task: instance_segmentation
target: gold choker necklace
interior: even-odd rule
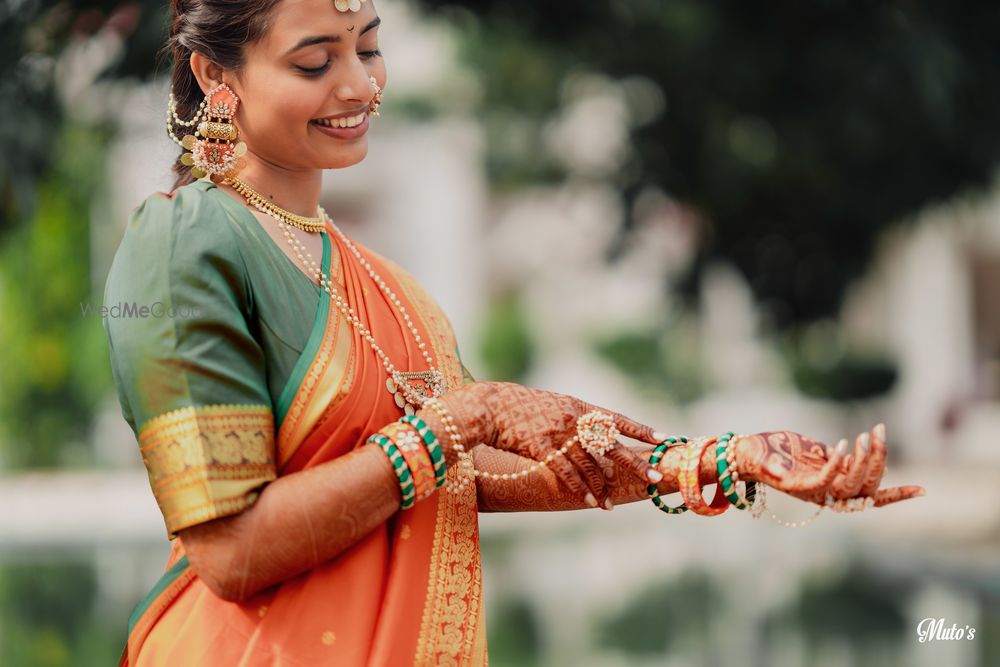
[[[274,204],[243,181],[238,178],[231,178],[228,183],[253,206],[282,219],[286,223],[301,230],[314,233],[326,231],[325,218],[321,215],[314,217],[308,217],[297,215]]]

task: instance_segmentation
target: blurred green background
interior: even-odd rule
[[[576,2],[377,0],[391,85],[387,90],[385,154],[396,144],[409,175],[424,167],[411,148],[428,137],[472,136],[430,164],[472,164],[473,181],[422,183],[437,193],[478,192],[447,211],[476,220],[466,228],[434,227],[482,269],[462,292],[447,292],[448,274],[422,276],[455,318],[466,362],[478,378],[520,381],[604,400],[680,432],[788,427],[833,440],[885,419],[900,436],[890,466],[931,491],[924,505],[886,518],[836,522],[825,532],[788,534],[739,522],[672,530],[648,507],[621,508],[613,515],[482,517],[491,663],[498,665],[717,665],[738,657],[755,665],[1000,665],[1000,525],[995,492],[1000,456],[992,435],[1000,424],[1000,209],[996,167],[1000,158],[1000,5],[994,2],[774,2],[631,0]],[[170,145],[160,136],[169,61],[160,52],[166,33],[166,2],[0,2],[0,476],[0,665],[110,665],[123,645],[127,613],[154,580],[166,554],[158,525],[133,534],[129,517],[99,515],[77,530],[58,517],[77,491],[99,510],[145,483],[131,435],[118,416],[101,319],[83,311],[97,303],[128,210],[154,189],[169,186]],[[377,201],[378,173],[359,167],[357,181],[333,182],[325,195],[362,238],[392,254],[396,214]],[[926,647],[916,642],[914,617],[924,613],[979,628],[976,641]],[[662,566],[617,579],[620,568],[652,559]],[[705,557],[691,540],[727,553],[732,560]],[[560,557],[580,559],[579,568],[558,573]],[[407,191],[384,188],[405,209]],[[760,572],[785,567],[782,582]]]

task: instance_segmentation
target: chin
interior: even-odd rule
[[[362,141],[355,149],[339,151],[337,155],[331,156],[327,159],[324,155],[319,162],[322,169],[341,169],[353,166],[363,161],[367,155],[368,149],[367,141]]]

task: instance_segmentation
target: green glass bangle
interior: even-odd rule
[[[417,430],[424,442],[434,468],[436,481],[435,488],[439,488],[446,483],[446,476],[447,472],[445,458],[437,438],[435,434],[424,421],[415,415],[407,415],[400,418],[401,422],[410,424]]]
[[[401,509],[405,510],[411,508],[415,503],[415,486],[408,465],[396,445],[384,435],[376,433],[369,438],[369,442],[374,442],[380,446],[391,462],[400,484],[402,496]]]
[[[659,494],[657,486],[655,484],[647,486],[647,493],[656,507],[667,514],[680,514],[686,512],[688,508],[683,503],[679,506],[673,507],[668,506],[663,500]],[[649,462],[651,466],[655,468],[662,459],[669,447],[675,444],[682,443],[687,443],[687,439],[683,437],[677,438],[669,437],[651,451]]]
[[[731,431],[718,438],[716,449],[716,465],[719,483],[726,497],[732,505],[741,510],[746,510],[752,505],[756,495],[756,486],[754,482],[746,482],[745,498],[741,498],[731,476],[727,456],[730,444],[735,435]]]

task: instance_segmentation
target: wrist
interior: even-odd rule
[[[758,433],[753,435],[737,435],[732,444],[735,454],[735,466],[739,476],[742,481],[753,482],[759,481],[754,473],[759,467],[751,464],[751,460],[755,456],[758,449],[757,444],[761,437]]]
[[[447,431],[443,420],[440,414],[436,410],[426,407],[417,411],[416,415],[423,421],[434,435],[444,455],[446,466],[450,469],[458,462],[458,452],[454,449],[451,437]]]

